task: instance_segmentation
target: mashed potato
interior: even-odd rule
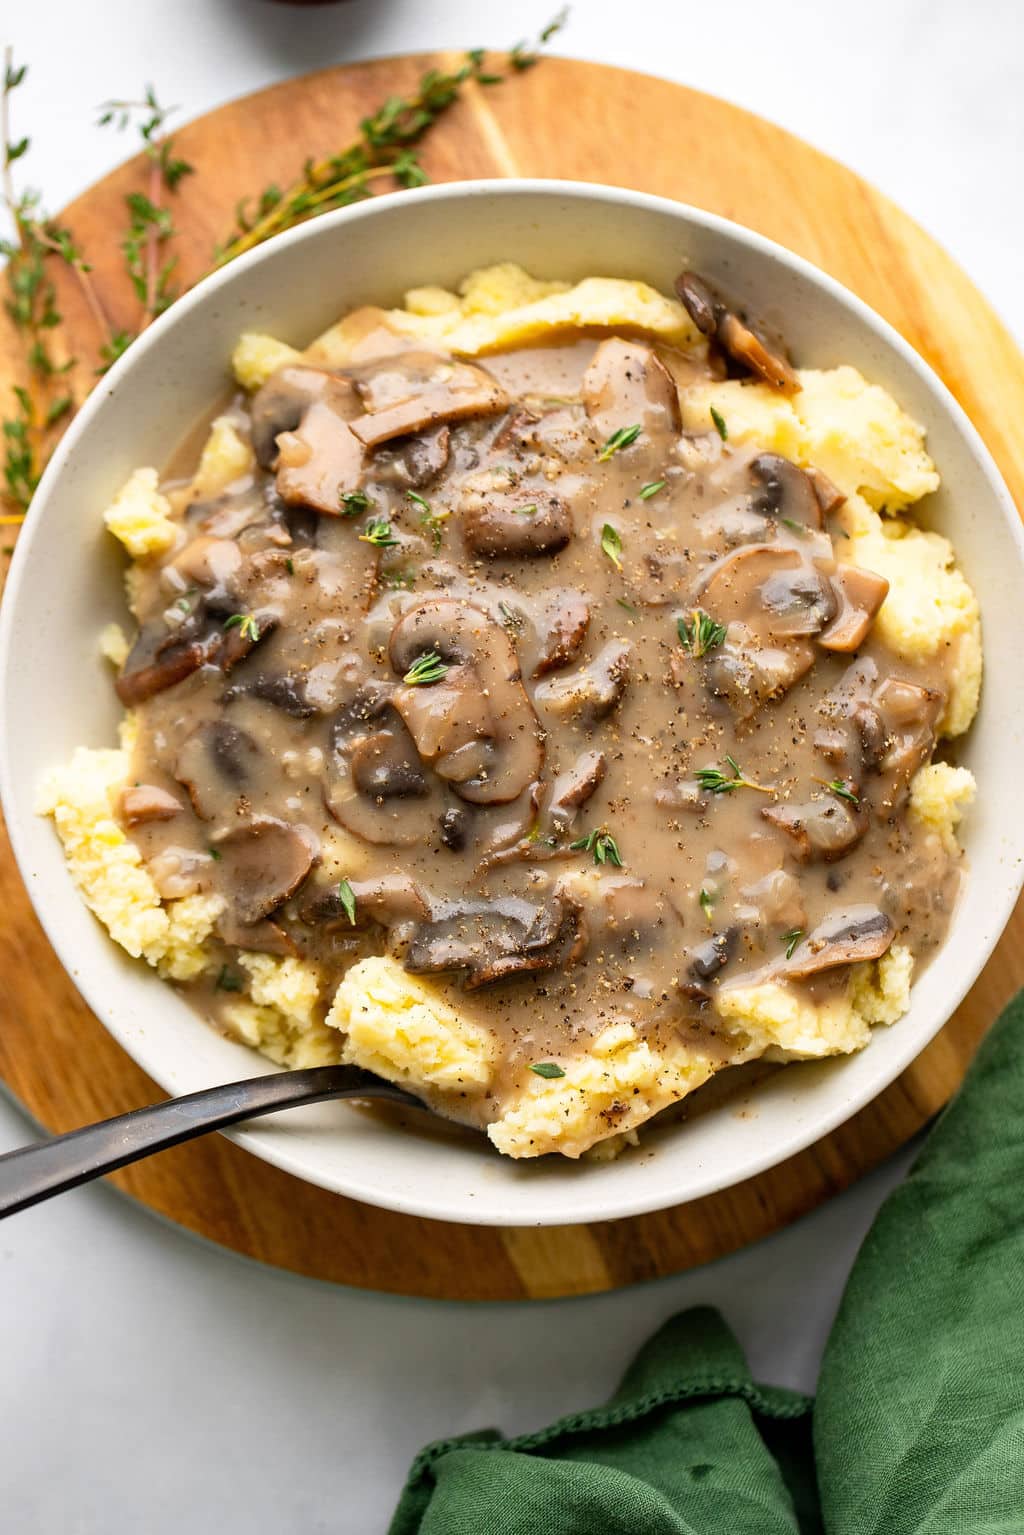
[[[859,1050],[867,1043],[872,1025],[893,1023],[908,1009],[914,957],[906,948],[895,944],[879,961],[853,967],[844,992],[818,1004],[797,989],[778,981],[722,987],[718,997],[718,1009],[730,1030],[753,1047],[753,1053],[780,1060],[811,1059]]]
[[[366,958],[351,968],[338,988],[326,1021],[345,1035],[342,1060],[375,1072],[392,1081],[417,1083],[454,1092],[477,1092],[489,1086],[494,1067],[496,1048],[492,1035],[457,1014],[431,985],[412,976],[389,956]]]
[[[155,468],[144,467],[135,470],[104,514],[104,521],[107,528],[122,544],[133,559],[142,559],[150,555],[163,553],[173,545],[178,535],[178,528],[171,519],[171,503],[158,489],[159,478]]]
[[[712,408],[724,422],[730,445],[752,444],[822,470],[848,498],[839,517],[849,540],[849,560],[886,577],[890,590],[876,621],[887,644],[912,661],[954,651],[953,687],[940,729],[950,737],[966,731],[977,708],[982,668],[979,607],[945,537],[916,525],[907,509],[939,486],[920,428],[885,391],[848,366],[799,372],[800,392],[786,396],[760,383],[719,380],[682,389],[683,425],[696,433],[712,429]],[[851,967],[845,988],[823,1003],[777,979],[723,986],[717,1003],[733,1054],[713,1058],[688,1045],[652,1047],[625,1021],[603,1029],[585,1058],[567,1055],[556,1078],[541,1077],[525,1067],[488,1133],[497,1150],[518,1158],[550,1152],[607,1157],[636,1140],[635,1125],[697,1088],[731,1058],[811,1059],[861,1049],[875,1026],[893,1024],[908,1007],[914,956],[897,944],[880,961]],[[398,1082],[475,1100],[493,1089],[499,1065],[493,1035],[454,1009],[436,985],[410,974],[387,955],[363,959],[349,970],[331,997],[317,968],[299,959],[239,953],[239,995],[224,1006],[223,1017],[235,1036],[288,1068],[346,1061]],[[130,718],[118,750],[81,749],[44,784],[38,808],[53,819],[74,881],[115,942],[175,981],[191,980],[218,963],[214,928],[223,908],[218,898],[198,895],[165,901],[113,810],[130,768]],[[593,276],[575,284],[537,279],[509,262],[472,272],[455,291],[429,286],[410,290],[403,309],[375,312],[398,336],[470,357],[557,337],[578,328],[639,333],[704,356],[707,347],[682,305],[638,281]],[[166,552],[178,540],[178,504],[161,493],[156,469],[139,468],[104,513],[105,524],[135,562]],[[237,383],[254,392],[280,367],[309,360],[341,366],[351,355],[358,329],[343,318],[303,352],[267,334],[246,333],[230,360]],[[910,813],[955,854],[958,824],[976,789],[967,770],[933,762],[919,770],[911,786]],[[212,499],[253,469],[252,448],[228,415],[215,420],[186,498]],[[321,850],[322,867],[331,878],[354,877],[367,860],[364,846],[339,828]],[[118,625],[107,625],[100,650],[115,666],[124,662],[129,643]]]
[[[526,1070],[511,1108],[488,1127],[488,1136],[499,1151],[515,1157],[534,1156],[556,1151],[575,1159],[612,1132],[627,1132],[662,1108],[692,1092],[712,1075],[720,1063],[695,1050],[681,1046],[675,1054],[660,1053],[638,1038],[632,1026],[625,1022],[609,1026],[597,1037],[587,1058],[566,1058],[562,1078],[546,1079]]]

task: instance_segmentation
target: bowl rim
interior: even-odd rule
[[[1022,570],[1024,566],[1024,528],[1011,494],[978,431],[941,378],[892,325],[844,285],[800,255],[741,224],[683,202],[614,185],[541,178],[488,179],[450,182],[389,193],[322,215],[277,236],[201,279],[138,337],[88,397],[54,451],[35,492],[12,557],[0,612],[0,794],[15,860],[37,919],[79,994],[119,1045],[166,1091],[165,1073],[147,1050],[109,1022],[98,986],[77,974],[71,942],[63,939],[58,912],[36,901],[27,834],[14,807],[15,765],[5,724],[10,715],[11,638],[24,564],[65,466],[116,388],[129,378],[143,356],[195,310],[258,265],[339,226],[355,226],[399,204],[412,209],[423,202],[536,197],[610,204],[666,215],[776,261],[844,307],[855,321],[917,374],[968,447],[1009,530]],[[988,904],[990,941],[976,948],[926,1028],[919,1025],[892,1054],[882,1080],[870,1079],[806,1125],[795,1117],[789,1133],[774,1138],[766,1150],[746,1158],[740,1172],[719,1173],[706,1167],[688,1183],[684,1204],[744,1182],[785,1161],[827,1136],[887,1089],[942,1029],[988,960],[1014,909],[1024,878],[1024,859],[1015,859],[996,905]],[[301,1153],[293,1153],[287,1138],[268,1137],[259,1128],[226,1130],[229,1139],[276,1167],[326,1190],[395,1212],[454,1223],[492,1226],[525,1225],[521,1209],[502,1208],[501,1196],[490,1198],[486,1213],[426,1192],[380,1190],[363,1176],[336,1176],[311,1169]],[[649,1195],[616,1196],[611,1188],[602,1192],[594,1169],[579,1179],[572,1224],[631,1217],[673,1207],[680,1200],[664,1180],[651,1179]],[[565,1224],[565,1212],[540,1210],[531,1225]],[[78,891],[69,884],[69,898],[81,901]]]

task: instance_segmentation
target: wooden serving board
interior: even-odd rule
[[[1024,360],[988,304],[945,253],[903,213],[857,176],[771,124],[718,100],[655,78],[554,58],[496,88],[472,87],[427,139],[422,158],[434,180],[521,175],[607,181],[687,201],[747,225],[797,251],[850,287],[895,325],[940,374],[978,425],[1017,499],[1024,506],[1024,437],[1010,435],[1024,408]],[[868,1108],[809,1150],[744,1185],[667,1212],[588,1227],[501,1230],[445,1225],[383,1212],[309,1187],[215,1136],[169,1152],[115,1176],[118,1186],[163,1215],[241,1253],[322,1279],[407,1294],[460,1299],[514,1299],[594,1292],[670,1273],[714,1259],[801,1216],[901,1146],[949,1099],[987,1026],[1024,979],[1024,911],[1019,910],[991,962],[959,1012],[909,1070]],[[295,79],[223,107],[180,131],[179,151],[198,168],[177,197],[181,275],[188,281],[202,273],[241,193],[292,180],[305,158],[349,143],[360,119],[390,94],[411,92],[424,68],[455,68],[456,55],[423,55],[343,67]],[[160,1093],[89,1013],[57,962],[32,913],[6,843],[0,850],[0,974],[3,978],[0,1072],[15,1095],[51,1131],[61,1131],[157,1099]],[[72,204],[64,217],[93,259],[95,281],[116,325],[133,326],[136,312],[117,249],[125,192],[145,185],[138,161],[123,166]],[[66,273],[59,279],[72,350],[88,362],[97,338],[81,296]],[[0,328],[0,376],[14,367],[14,337]]]

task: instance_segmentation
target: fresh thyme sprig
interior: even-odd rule
[[[592,854],[595,864],[600,865],[607,863],[620,868],[624,866],[620,851],[615,838],[601,827],[568,844],[571,851],[586,851]]]
[[[432,684],[440,680],[447,674],[449,667],[441,658],[436,650],[430,650],[420,655],[403,677],[404,683],[411,686]]]
[[[2,421],[3,473],[0,495],[5,507],[0,523],[21,522],[47,461],[55,427],[65,425],[78,404],[63,381],[74,359],[60,359],[52,339],[62,321],[46,265],[56,259],[71,269],[97,326],[102,373],[127,350],[137,333],[177,297],[173,258],[166,258],[175,227],[164,193],[173,193],[194,168],[177,153],[165,125],[172,109],[163,107],[150,87],[139,101],[110,101],[100,109],[99,124],[121,130],[137,127],[149,170],[147,186],[128,195],[129,224],[122,243],[126,269],[142,310],[137,330],[113,329],[92,282],[90,265],[69,234],[43,213],[38,192],[15,193],[11,168],[29,152],[29,138],[13,138],[9,100],[27,74],[6,49],[0,112],[3,199],[13,225],[13,239],[0,241],[0,256],[6,257],[7,306],[22,341],[23,376],[14,389],[13,406]],[[416,187],[429,180],[413,149],[469,85],[492,86],[539,62],[539,50],[565,24],[567,9],[544,28],[533,50],[521,42],[506,55],[508,74],[489,66],[485,50],[471,49],[462,65],[451,72],[427,71],[410,97],[390,97],[362,122],[357,139],[337,153],[307,160],[300,177],[284,189],[272,184],[236,207],[235,225],[213,259],[217,267],[275,234],[321,213],[370,196],[378,180],[389,180],[400,187]]]
[[[379,549],[397,547],[398,541],[394,536],[391,523],[386,518],[377,518],[370,521],[363,532],[358,536],[359,540],[367,543]]]
[[[242,638],[250,640],[254,644],[259,640],[261,632],[259,623],[255,615],[248,613],[237,613],[232,615],[224,621],[223,627],[225,631],[237,628]]]
[[[430,503],[415,491],[407,490],[406,495],[409,500],[420,509],[422,522],[432,539],[435,551],[441,548],[443,533],[443,523],[450,515],[450,509],[435,511]]]
[[[339,508],[342,516],[353,516],[364,510],[368,510],[372,504],[371,498],[364,491],[355,491],[351,492],[339,492]]]
[[[703,609],[698,608],[693,611],[689,622],[684,618],[677,619],[677,631],[682,644],[694,658],[700,658],[726,639],[727,627],[714,621]]]
[[[174,193],[183,179],[194,172],[194,167],[174,152],[174,139],[165,132],[167,119],[177,108],[161,106],[151,85],[146,87],[141,101],[115,100],[102,104],[97,126],[114,126],[119,132],[136,125],[149,166],[147,192],[131,191],[125,198],[130,224],[121,242],[126,268],[142,310],[139,332],[168,307],[179,292],[173,281],[176,256],[161,260],[162,253],[176,232],[171,211],[163,201],[164,191]]]
[[[362,122],[357,138],[341,150],[318,159],[308,158],[298,179],[284,190],[271,183],[258,195],[253,209],[246,199],[237,204],[235,225],[216,254],[217,267],[279,232],[320,213],[370,197],[374,183],[391,178],[402,189],[424,185],[429,179],[413,148],[458,98],[468,82],[489,88],[507,77],[488,65],[486,50],[472,49],[461,66],[450,72],[431,70],[424,73],[415,92],[409,97],[392,96]],[[526,67],[522,61],[537,62],[537,52],[527,56],[521,43],[506,56],[513,72]],[[538,40],[538,49],[558,31],[568,17],[565,11],[548,24]]]
[[[776,791],[750,779],[743,773],[734,757],[726,754],[725,761],[732,772],[731,776],[722,772],[719,768],[710,766],[697,769],[695,775],[696,781],[701,789],[716,794],[732,792],[737,789],[743,787],[770,794]]]
[[[598,462],[605,462],[609,460],[618,452],[634,443],[640,435],[642,428],[638,423],[627,427],[619,428],[608,437],[598,455]]]
[[[791,959],[796,949],[806,934],[803,929],[793,929],[783,935],[782,941],[785,947],[784,951],[786,960]]]
[[[710,405],[710,413],[713,424],[722,442],[726,442],[729,436],[727,424],[724,418],[714,405]]]
[[[861,801],[859,795],[855,792],[843,780],[835,779],[830,781],[820,780],[829,792],[858,808]]]

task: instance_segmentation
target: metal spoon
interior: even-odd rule
[[[208,1133],[261,1115],[332,1099],[381,1099],[423,1109],[424,1105],[412,1095],[368,1071],[353,1066],[337,1065],[276,1073],[214,1087],[152,1105],[0,1155],[0,1219],[154,1153]]]

